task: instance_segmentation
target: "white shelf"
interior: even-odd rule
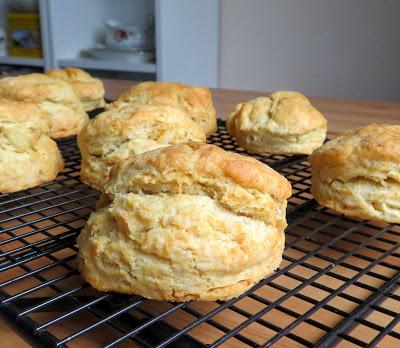
[[[44,60],[40,58],[17,57],[13,56],[0,56],[0,64],[18,65],[25,66],[43,67],[44,65]]]
[[[170,0],[39,0],[39,8],[43,59],[6,56],[0,57],[0,64],[39,67],[46,71],[67,66],[79,67],[85,69],[102,71],[104,76],[119,76],[124,73],[144,73],[153,74],[156,79],[162,81],[174,81],[216,88],[218,80],[218,57],[219,1],[211,0],[194,1]],[[117,57],[106,61],[80,55],[83,49],[96,46],[104,42],[105,31],[104,20],[113,19],[125,24],[135,25],[140,29],[146,28],[149,15],[154,15],[156,63],[137,63],[120,61]],[[7,14],[9,10],[8,0],[0,0],[0,27],[6,27]]]
[[[103,70],[116,71],[133,72],[152,73],[156,72],[156,63],[132,63],[121,61],[107,61],[99,60],[91,58],[72,58],[68,59],[58,59],[58,66],[63,67],[67,66],[84,68],[87,69]]]

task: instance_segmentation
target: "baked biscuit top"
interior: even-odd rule
[[[327,121],[319,111],[311,105],[310,101],[305,96],[298,92],[290,91],[279,91],[272,94],[268,97],[259,97],[255,99],[238,104],[228,120],[227,125],[233,135],[238,130],[258,130],[260,131],[267,130],[272,133],[287,135],[303,134],[316,129],[327,127]]]
[[[123,103],[131,103],[157,105],[165,105],[181,109],[190,117],[201,126],[206,133],[213,133],[216,129],[216,112],[213,106],[211,94],[208,88],[190,86],[182,83],[168,82],[154,82],[150,81],[137,84],[132,87],[120,96],[112,105],[112,107],[118,107]]]
[[[0,96],[9,99],[18,101],[35,102],[42,102],[46,101],[68,105],[80,105],[79,99],[75,94],[71,86],[67,83],[58,79],[54,79],[44,74],[34,73],[35,74],[22,75],[7,77],[0,79]]]
[[[50,77],[64,81],[71,84],[76,93],[82,100],[91,99],[103,98],[105,93],[103,84],[101,80],[93,77],[88,73],[81,69],[69,67],[49,71],[45,74]]]
[[[214,145],[193,143],[187,143],[147,152],[130,162],[121,163],[112,169],[110,179],[104,190],[112,198],[115,194],[130,193],[158,194],[162,193],[207,196],[214,200],[232,212],[260,220],[272,225],[286,224],[284,221],[286,200],[291,194],[291,186],[285,178],[269,167],[253,158],[226,151]]]
[[[18,102],[11,100],[5,99],[0,97],[0,122],[4,122],[21,123],[28,124],[36,128],[44,133],[48,133],[49,131],[48,118],[47,114],[34,103]]]
[[[355,177],[375,177],[376,181],[382,178],[390,177],[400,181],[400,125],[372,124],[365,127],[357,128],[346,132],[342,135],[326,143],[326,144],[314,151],[310,158],[312,168],[328,181],[338,178],[342,180],[349,180]]]

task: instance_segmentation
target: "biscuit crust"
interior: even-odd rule
[[[144,104],[155,105],[165,105],[177,108],[185,112],[195,122],[200,126],[207,135],[214,133],[217,129],[216,116],[216,112],[212,102],[210,90],[206,88],[190,86],[182,83],[166,82],[149,82],[137,83],[119,97],[110,107],[118,107],[124,103]]]
[[[136,105],[126,104],[122,107],[117,109],[113,108],[99,115],[86,126],[78,136],[78,144],[82,155],[81,174],[82,181],[99,190],[103,190],[104,185],[108,180],[110,169],[115,165],[144,152],[158,148],[189,141],[205,142],[206,138],[205,134],[186,114],[179,110],[168,106]]]
[[[77,240],[80,249],[79,266],[84,278],[94,287],[99,290],[135,294],[151,299],[173,301],[201,300],[205,301],[224,300],[235,297],[275,270],[280,265],[284,243],[284,231],[267,226],[264,222],[236,215],[222,208],[208,197],[188,195],[155,195],[125,194],[116,196],[112,205],[95,212]]]
[[[230,115],[227,121],[227,126],[229,134],[236,139],[236,142],[243,148],[255,153],[292,154],[309,154],[316,148],[322,145],[326,137],[327,125],[327,121],[318,110],[314,108],[306,97],[300,93],[289,91],[280,91],[272,94],[268,97],[260,97],[237,105],[234,112]]]
[[[39,127],[31,119],[27,122],[20,122],[13,120],[9,120],[0,118],[0,192],[4,193],[24,190],[55,179],[64,166],[62,157],[56,143]]]
[[[44,133],[49,134],[49,123],[48,116],[38,105],[34,103],[24,102],[19,102],[2,98],[0,96],[0,120],[11,121],[17,123],[27,123],[36,128],[40,131]]]
[[[323,205],[349,216],[380,221],[400,223],[400,125],[371,124],[371,125],[346,132],[341,136],[328,142],[323,146],[315,151],[310,157],[310,161],[312,169],[312,192],[316,200]]]
[[[71,88],[66,82],[48,77],[44,74],[35,73],[35,74],[22,75],[4,78],[0,79],[0,97],[13,101],[35,103],[48,117],[51,137],[55,138],[59,138],[77,134],[80,130],[88,121],[88,117],[79,100]]]
[[[285,215],[286,200],[291,194],[291,186],[287,180],[277,172],[253,158],[226,151],[214,145],[194,143],[189,143],[179,146],[174,146],[145,153],[136,160],[131,162],[125,162],[113,168],[110,180],[105,188],[105,192],[112,197],[116,193],[137,193],[158,194],[164,192],[197,194],[206,195],[215,200],[220,204],[238,214],[262,220],[269,224],[286,226]],[[271,215],[271,211],[277,213]]]
[[[284,236],[286,199],[291,195],[291,188],[287,180],[271,169],[254,159],[225,151],[213,145],[190,143],[150,151],[138,156],[130,162],[114,167],[101,204],[89,220],[78,239],[79,253],[79,267],[85,279],[96,289],[140,295],[152,299],[174,301],[205,300],[226,300],[237,296],[274,271],[281,262],[284,244]]]
[[[82,103],[85,111],[90,111],[97,108],[104,107],[105,105],[104,97],[105,93],[104,86],[101,80],[93,77],[88,73],[81,69],[70,67],[64,67],[66,68],[51,70],[46,73],[46,75],[52,78],[61,80],[69,83]]]

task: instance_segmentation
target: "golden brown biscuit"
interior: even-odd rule
[[[34,117],[27,121],[21,121],[10,120],[0,117],[0,192],[14,192],[33,187],[56,178],[59,172],[63,169],[64,163],[56,143],[34,122]],[[40,117],[35,120],[41,120]]]
[[[88,111],[105,106],[104,96],[105,94],[104,86],[101,80],[93,77],[88,73],[81,69],[70,67],[64,67],[66,68],[48,71],[46,75],[56,79],[62,80],[70,84],[73,89],[75,93],[83,104],[84,110]]]
[[[227,127],[230,135],[235,138],[237,143],[243,148],[256,153],[291,154],[309,154],[316,148],[322,145],[326,137],[327,125],[327,121],[318,110],[313,107],[305,96],[298,92],[282,91],[273,93],[270,97],[260,97],[253,100],[241,103],[236,106],[235,110],[230,116],[227,121]]]
[[[42,133],[49,134],[49,123],[48,116],[36,103],[18,102],[2,98],[0,96],[0,121],[5,120],[12,121],[16,123],[28,123],[36,128],[42,132]]]
[[[310,157],[310,161],[312,169],[312,193],[317,201],[323,205],[349,216],[381,221],[400,223],[400,125],[372,124],[366,127],[354,129],[331,141],[314,151]]]
[[[284,243],[285,214],[286,200],[291,194],[291,188],[286,179],[265,165],[252,158],[225,151],[213,145],[190,143],[150,151],[138,156],[131,162],[123,163],[113,168],[111,178],[106,187],[107,199],[103,199],[102,207],[92,215],[78,239],[80,270],[87,281],[96,289],[140,295],[152,299],[174,301],[205,300],[225,300],[237,296],[271,273],[281,262]]]
[[[211,94],[208,88],[197,87],[186,85],[181,83],[165,82],[144,82],[133,86],[127,91],[121,95],[111,107],[118,107],[124,103],[146,104],[153,105],[166,105],[180,109],[187,113],[204,131],[207,135],[215,132],[217,128],[216,121],[216,112],[213,106]]]
[[[101,190],[108,179],[109,173],[112,166],[133,156],[158,148],[189,141],[205,142],[206,138],[205,134],[186,114],[179,110],[168,106],[136,105],[125,104],[125,106],[117,109],[113,108],[99,115],[88,124],[78,136],[78,143],[82,155],[81,176],[82,181],[95,188]]]
[[[0,97],[10,100],[34,103],[48,115],[50,126],[50,133],[52,138],[59,138],[77,134],[80,130],[88,121],[88,117],[79,100],[69,85],[63,81],[51,78],[43,74],[36,74],[21,75],[13,77],[8,77],[0,79]]]

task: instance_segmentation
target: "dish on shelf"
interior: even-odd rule
[[[126,25],[114,20],[105,20],[106,33],[105,40],[107,48],[125,49],[126,48],[139,48],[145,46],[145,36],[143,30],[140,30],[138,26],[134,25]]]
[[[122,49],[103,47],[98,47],[85,50],[81,52],[84,57],[90,57],[101,60],[113,61],[111,60],[133,63],[150,63],[154,62],[155,58],[155,54],[154,50],[152,50],[141,48],[126,48]]]

